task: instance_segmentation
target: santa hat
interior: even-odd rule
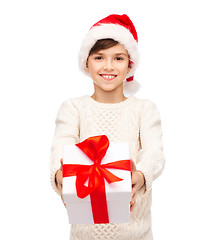
[[[134,80],[134,74],[136,69],[138,65],[138,60],[139,56],[138,51],[138,38],[136,30],[132,22],[129,17],[125,14],[121,15],[112,14],[103,19],[99,21],[91,27],[88,33],[82,43],[79,55],[79,66],[82,71],[86,73],[85,68],[86,70],[86,63],[89,53],[91,49],[98,40],[103,39],[110,38],[117,41],[121,44],[123,44],[125,48],[129,53],[131,66],[130,70],[127,76],[126,82],[124,82],[124,90],[126,94],[132,94],[136,92],[139,88],[139,83]]]

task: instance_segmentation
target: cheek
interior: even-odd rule
[[[123,74],[127,74],[130,70],[131,69],[127,66],[129,65],[125,66],[127,65],[123,66],[121,69],[121,71]]]
[[[120,68],[120,70],[123,74],[127,74],[130,70],[129,63],[129,61],[126,61],[121,64],[119,70]]]
[[[96,64],[89,64],[88,67],[89,73],[95,74],[99,72],[100,68],[99,63],[98,65]]]

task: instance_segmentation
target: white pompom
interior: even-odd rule
[[[129,82],[125,80],[123,83],[123,86],[124,94],[128,96],[133,95],[139,90],[140,86],[139,82],[135,81],[137,80],[129,81]]]

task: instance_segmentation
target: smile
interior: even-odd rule
[[[104,78],[106,80],[112,80],[118,75],[110,74],[100,74],[100,76]]]

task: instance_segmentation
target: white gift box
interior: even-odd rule
[[[124,180],[111,183],[109,184],[105,179],[105,185],[107,204],[109,220],[109,223],[120,223],[129,222],[130,218],[130,202],[132,198],[131,176],[131,172],[127,170],[116,169],[109,168],[106,169],[116,176]],[[69,177],[63,177],[63,184],[62,193],[64,202],[66,206],[67,211],[70,224],[94,224],[93,216],[92,211],[90,199],[90,195],[84,198],[79,198],[76,193],[76,188],[75,184],[76,180],[76,176]],[[103,164],[123,160],[130,160],[129,151],[129,145],[126,143],[110,143],[106,154],[100,163]],[[73,164],[92,165],[93,161],[88,158],[77,146],[73,145],[64,145],[64,151],[63,164]],[[85,184],[88,185],[88,182]]]

